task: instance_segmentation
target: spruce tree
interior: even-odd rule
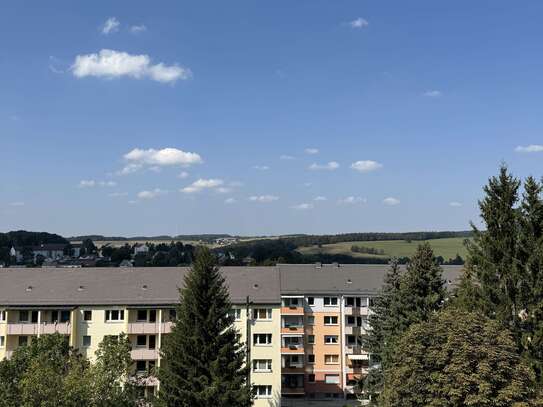
[[[408,263],[405,272],[400,275],[397,264],[393,263],[391,268],[386,277],[384,289],[374,302],[370,319],[371,329],[365,339],[366,347],[371,356],[377,363],[370,371],[369,375],[364,381],[364,388],[375,400],[383,389],[383,385],[386,381],[386,371],[396,342],[409,327],[413,324],[426,321],[443,307],[445,296],[444,282],[442,278],[442,271],[435,258],[433,251],[427,242],[418,246],[417,250]]]
[[[247,381],[247,368],[245,364],[246,352],[237,338],[232,318],[229,314],[231,304],[224,278],[220,273],[214,257],[208,248],[199,248],[191,269],[184,279],[184,286],[180,291],[180,303],[177,309],[177,318],[170,334],[166,337],[162,350],[163,364],[159,370],[160,388],[158,404],[162,406],[175,407],[245,407],[251,405],[252,391]]]
[[[543,382],[543,201],[542,196],[543,186],[532,177],[528,177],[524,184],[524,192],[520,210],[521,214],[519,244],[519,263],[523,277],[520,283],[520,313],[521,337],[520,341],[523,355],[535,372],[539,380]]]
[[[518,193],[520,181],[512,176],[505,165],[502,165],[498,176],[492,177],[484,188],[485,197],[479,202],[481,217],[486,230],[480,230],[472,223],[474,238],[467,244],[468,252],[467,266],[469,273],[465,276],[474,279],[471,283],[463,282],[463,286],[470,287],[473,302],[477,304],[479,311],[492,318],[496,318],[513,331],[518,339],[518,321],[520,284],[522,277],[518,265],[518,247],[519,210],[516,206],[519,198]],[[469,303],[471,298],[460,292],[460,296]]]

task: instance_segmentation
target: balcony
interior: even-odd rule
[[[367,307],[359,307],[345,306],[344,311],[345,309],[345,315],[348,316],[367,316],[369,313],[369,308]]]
[[[65,335],[69,335],[71,332],[71,324],[68,322],[64,323],[44,323],[40,324],[36,323],[8,323],[7,328],[7,335],[27,335],[50,334],[57,333]]]
[[[171,322],[165,322],[161,323],[157,322],[131,322],[133,323],[128,323],[127,334],[153,334],[164,333],[166,334],[171,332],[172,327],[173,323]]]
[[[135,348],[130,353],[132,360],[157,360],[159,357],[159,352],[157,349]]]
[[[284,315],[304,315],[304,307],[302,306],[284,306],[282,307],[281,308],[281,314]]]
[[[281,351],[282,354],[304,354],[304,349],[303,344],[282,344]]]
[[[361,335],[361,334],[366,331],[362,328],[363,327],[351,325],[347,325],[346,327],[345,325],[345,332],[343,332],[347,335]]]
[[[363,349],[361,345],[346,345],[345,348],[345,353],[348,355],[364,355],[368,357],[369,358],[368,354]]]
[[[283,385],[281,389],[281,394],[284,395],[288,395],[301,396],[305,395],[305,391],[304,387],[286,387],[286,389]]]

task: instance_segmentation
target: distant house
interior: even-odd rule
[[[136,244],[134,247],[134,254],[135,256],[141,253],[142,254],[147,254],[149,251],[149,247],[145,244]]]
[[[36,260],[37,256],[42,256],[46,259],[56,260],[64,258],[64,250],[69,245],[62,243],[54,243],[52,244],[43,244],[36,246],[29,247],[32,253],[34,261]],[[23,247],[12,247],[9,254],[15,253],[16,260],[19,262],[23,260]]]

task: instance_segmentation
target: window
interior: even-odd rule
[[[147,310],[137,310],[137,321],[147,321]]]
[[[29,320],[29,312],[25,310],[21,310],[23,311],[19,311],[19,322],[28,322]]]
[[[255,387],[255,398],[259,399],[264,398],[270,398],[272,395],[272,386],[270,385],[258,385],[256,386]]]
[[[6,311],[0,311],[0,322],[2,322],[6,320]]]
[[[316,374],[308,374],[308,383],[315,383],[316,380],[315,375]]]
[[[28,343],[28,337],[26,336],[19,336],[18,339],[18,345],[21,346],[26,346]]]
[[[315,298],[313,297],[307,297],[307,303],[309,306],[313,306],[315,302]]]
[[[347,324],[350,325],[355,325],[355,323],[356,321],[354,316],[347,316]]]
[[[0,336],[0,348],[3,348],[5,345],[5,338],[4,336]]]
[[[272,310],[268,308],[263,308],[265,309],[256,309],[253,311],[254,319],[259,320],[271,320],[272,318]]]
[[[271,345],[272,341],[272,334],[254,334],[253,337],[253,341],[254,345],[261,345],[259,346],[267,345]]]
[[[308,316],[307,319],[307,324],[310,325],[314,325],[315,323],[315,317],[313,316]]]
[[[326,374],[325,377],[325,383],[328,384],[339,384],[339,375],[331,374]]]
[[[69,322],[70,320],[70,311],[68,310],[64,310],[60,311],[60,322],[62,323]]]
[[[353,297],[346,297],[346,306],[353,307],[355,304],[355,298]]]
[[[234,308],[236,309],[231,309],[229,312],[229,314],[233,319],[237,321],[241,320],[241,309],[239,308]]]
[[[156,335],[149,335],[148,338],[148,349],[155,349],[156,347]]]
[[[149,310],[149,322],[153,323],[156,322],[156,318],[157,314],[155,309],[151,309],[153,310]]]
[[[315,362],[315,355],[313,354],[308,354],[307,357],[307,363],[310,364],[314,364]]]
[[[91,336],[85,335],[82,338],[82,345],[83,347],[87,347],[91,346]]]
[[[256,372],[271,372],[272,370],[272,360],[266,359],[260,359],[256,360],[253,360],[253,371]]]
[[[324,306],[337,306],[338,304],[338,298],[336,297],[324,297]]]
[[[300,306],[300,299],[298,298],[284,298],[283,300],[284,306],[288,307],[292,307],[292,308]]]
[[[116,322],[123,321],[124,319],[124,310],[106,310],[105,312],[105,316],[106,322]]]
[[[307,343],[310,344],[314,344],[315,342],[315,335],[308,335],[307,338]]]
[[[170,321],[172,321],[176,319],[176,314],[177,316],[176,309],[169,309],[169,317]]]
[[[84,310],[83,313],[83,317],[84,321],[92,321],[92,311],[90,310]]]
[[[146,361],[142,360],[138,360],[136,363],[136,371],[139,373],[143,373],[147,371],[147,365]]]
[[[337,325],[338,323],[338,317],[336,316],[325,316],[324,319],[324,325]]]
[[[354,335],[347,335],[347,345],[348,345],[352,346],[356,344],[356,339]]]
[[[338,336],[336,335],[325,335],[324,339],[324,343],[327,344],[337,344],[338,342]]]
[[[331,354],[329,355],[325,355],[325,364],[339,364],[339,355],[335,354]]]
[[[146,347],[147,345],[147,336],[145,335],[138,335],[136,339],[136,346],[139,347]]]

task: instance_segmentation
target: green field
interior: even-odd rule
[[[409,242],[402,240],[393,240],[391,241],[364,241],[346,242],[323,245],[319,248],[318,246],[304,247],[297,248],[302,254],[317,254],[321,253],[328,254],[339,254],[350,255],[354,257],[374,257],[378,258],[401,257],[411,256],[415,251],[416,247],[422,242],[414,241]],[[441,239],[435,239],[427,241],[431,244],[436,256],[441,256],[446,260],[453,258],[458,254],[465,259],[467,252],[464,246],[464,238],[445,238]],[[385,250],[383,255],[379,255],[351,252],[352,245]]]

